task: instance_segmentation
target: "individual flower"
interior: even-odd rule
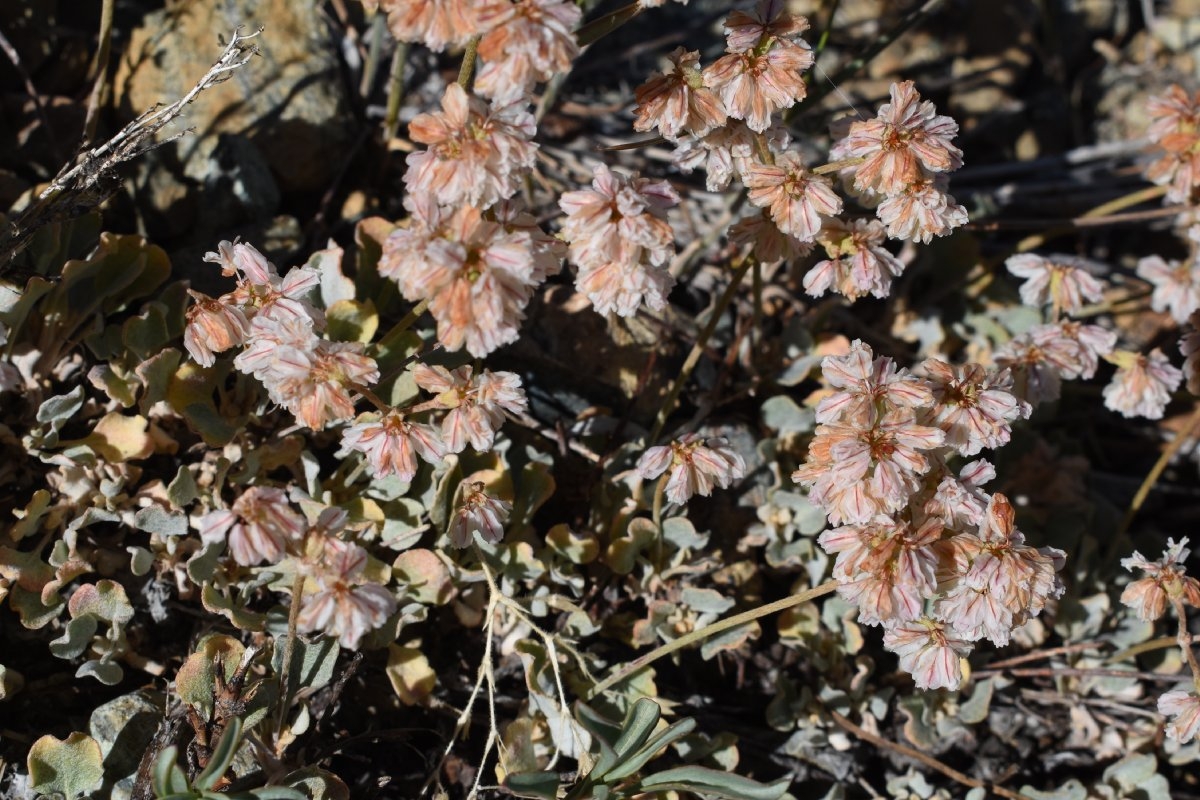
[[[682,506],[694,495],[709,496],[714,486],[726,488],[745,475],[745,463],[741,456],[731,448],[725,439],[719,437],[705,438],[693,432],[668,445],[651,447],[637,461],[637,471],[644,480],[652,480],[670,470],[664,492],[669,502]]]
[[[350,393],[356,387],[364,387],[375,383],[380,375],[376,362],[363,353],[363,344],[356,342],[332,342],[319,339],[313,352],[303,352],[294,348],[281,349],[269,380],[264,382],[275,401],[285,406],[304,424],[314,430],[320,430],[329,422],[354,417],[354,404]]]
[[[249,332],[249,323],[240,307],[221,299],[215,299],[189,289],[188,293],[196,302],[186,311],[186,325],[184,333],[184,345],[194,360],[202,366],[209,367],[215,363],[215,354],[243,344]]]
[[[416,142],[428,145],[427,149],[409,154],[406,161],[409,168],[404,178],[410,194],[432,193],[443,206],[456,206],[463,203],[484,208],[512,195],[519,189],[521,178],[534,166],[537,147],[531,140],[537,130],[533,117],[526,109],[523,101],[490,107],[482,100],[469,94],[455,82],[445,88],[442,100],[442,111],[418,115],[409,125],[409,136]]]
[[[361,547],[333,538],[326,538],[323,544],[321,567],[316,576],[317,590],[293,601],[302,604],[297,619],[299,631],[303,633],[324,633],[337,639],[340,645],[348,649],[355,649],[366,633],[381,626],[397,607],[396,599],[381,585],[367,581],[363,575],[368,559],[366,551]]]
[[[1156,255],[1140,258],[1136,266],[1137,275],[1151,284],[1154,288],[1151,297],[1151,307],[1156,311],[1168,311],[1173,319],[1180,324],[1187,322],[1189,316],[1200,307],[1200,268],[1191,260],[1182,263],[1177,261],[1167,261]]]
[[[1172,392],[1178,388],[1183,379],[1182,371],[1172,365],[1163,353],[1156,348],[1147,355],[1121,351],[1110,356],[1109,360],[1119,366],[1111,381],[1105,388],[1103,394],[1106,407],[1128,418],[1139,416],[1149,419],[1161,419]]]
[[[884,647],[898,656],[901,668],[910,673],[918,689],[958,688],[962,680],[961,659],[970,653],[972,645],[950,632],[943,623],[927,618],[915,620],[890,626],[884,633]]]
[[[871,348],[860,340],[855,340],[845,356],[826,356],[821,363],[822,374],[826,382],[837,391],[823,398],[818,405],[815,418],[818,423],[846,420],[869,427],[874,420],[877,411],[884,414],[900,409],[913,409],[931,404],[933,396],[929,388],[905,369],[896,367],[893,360],[885,356],[875,357]]]
[[[887,196],[876,209],[877,216],[887,227],[888,237],[893,238],[928,243],[935,237],[945,236],[968,221],[966,210],[945,191],[946,182],[944,176],[938,176],[931,180],[918,180],[908,185],[897,194]]]
[[[495,544],[503,538],[505,525],[512,509],[512,503],[494,497],[488,494],[483,483],[478,481],[464,481],[460,490],[463,496],[451,519],[448,534],[452,546],[460,548],[468,547],[473,541],[474,534],[478,532],[486,543]]]
[[[1200,735],[1200,695],[1193,691],[1177,690],[1165,693],[1159,699],[1157,705],[1159,713],[1173,718],[1165,726],[1166,736],[1184,745]]]
[[[723,25],[726,32],[728,52],[741,52],[759,47],[774,40],[782,40],[788,43],[799,43],[799,37],[811,26],[805,17],[788,13],[786,0],[759,0],[752,11],[736,10],[730,13]]]
[[[245,349],[234,358],[234,366],[243,373],[252,375],[269,386],[277,381],[276,373],[281,364],[281,356],[295,352],[294,360],[303,360],[318,347],[319,339],[315,333],[311,319],[289,315],[281,318],[266,314],[260,314],[254,318],[250,325]]]
[[[988,461],[981,459],[964,465],[957,476],[944,467],[944,475],[923,504],[916,505],[926,517],[937,518],[947,528],[960,529],[966,527],[979,528],[991,498],[980,487],[996,478],[996,470]]]
[[[1011,375],[1005,371],[993,371],[976,364],[955,366],[937,359],[927,359],[916,371],[925,378],[932,393],[930,423],[946,432],[945,444],[956,449],[962,456],[973,456],[985,448],[995,449],[1006,444],[1011,436],[1011,424],[1018,419],[1028,419],[1032,406],[1013,395]]]
[[[1035,307],[1051,304],[1056,317],[1061,313],[1075,313],[1081,309],[1085,301],[1093,303],[1101,301],[1103,294],[1103,285],[1083,267],[1077,259],[1059,256],[1050,259],[1029,252],[1011,256],[1005,263],[1008,271],[1017,276],[1026,279],[1019,289],[1021,299],[1024,304]]]
[[[749,189],[748,198],[755,206],[768,209],[774,222],[784,232],[803,242],[813,241],[822,227],[823,218],[841,213],[842,201],[833,190],[829,179],[808,171],[799,155],[791,151],[780,155],[773,164],[755,164],[749,167],[744,177],[745,186]]]
[[[292,509],[283,490],[277,488],[254,486],[243,492],[230,509],[210,512],[200,519],[199,528],[202,539],[206,544],[224,540],[235,562],[245,567],[265,562],[274,564],[282,560],[289,546],[298,543],[305,533],[307,526],[302,516]]]
[[[826,220],[816,238],[823,246],[828,258],[815,264],[803,278],[805,292],[812,297],[820,297],[830,290],[843,295],[852,301],[867,294],[880,298],[889,296],[893,278],[903,273],[904,265],[883,246],[886,236],[883,224],[877,220],[860,219],[845,221],[835,218]]]
[[[657,128],[665,138],[673,140],[685,132],[697,136],[703,136],[726,123],[726,114],[718,98],[704,83],[704,77],[699,67],[700,52],[678,47],[668,56],[674,66],[670,71],[654,75],[635,91],[636,101],[634,130],[647,131]]]
[[[1191,204],[1200,173],[1200,120],[1200,93],[1190,97],[1180,86],[1171,85],[1164,94],[1150,99],[1147,108],[1151,121],[1148,132],[1150,139],[1166,152],[1147,168],[1147,177],[1156,184],[1169,186],[1166,196],[1167,202]]]
[[[1015,337],[995,352],[996,367],[1010,369],[1014,381],[1013,390],[1017,396],[1035,406],[1042,402],[1055,400],[1059,397],[1062,379],[1091,378],[1095,373],[1101,356],[1110,353],[1116,341],[1115,334],[1098,326],[1068,321],[1061,321],[1055,324],[1036,326],[1025,333]]]
[[[943,528],[938,520],[930,520],[914,530],[906,522],[898,522],[886,516],[880,516],[863,525],[847,525],[825,531],[817,540],[826,551],[837,556],[832,576],[838,580],[838,594],[859,608],[859,622],[872,625],[915,620],[922,615],[925,600],[932,597],[937,589],[937,551],[931,546],[941,537]]]
[[[520,378],[513,373],[485,371],[473,376],[469,367],[461,367],[451,372],[443,367],[418,364],[412,372],[420,388],[437,395],[433,403],[435,408],[449,409],[442,422],[442,439],[448,452],[459,453],[469,444],[480,453],[491,450],[496,432],[503,423],[506,413],[520,414],[525,412],[527,405]]]
[[[754,257],[759,263],[765,266],[775,265],[786,261],[790,263],[810,253],[812,249],[812,243],[801,241],[795,237],[779,230],[766,211],[758,211],[741,219],[729,228],[728,235],[730,243],[740,247],[750,247]]]
[[[1158,561],[1151,562],[1136,551],[1129,557],[1121,560],[1121,565],[1128,570],[1141,570],[1146,576],[1128,584],[1121,596],[1121,602],[1135,611],[1140,619],[1150,621],[1158,619],[1165,611],[1168,602],[1177,600],[1195,607],[1200,607],[1200,581],[1186,574],[1184,565],[1191,551],[1187,548],[1188,538],[1184,537],[1178,542],[1168,538],[1166,550]]]
[[[579,50],[573,31],[578,25],[583,13],[576,4],[562,0],[520,0],[505,2],[483,2],[477,13],[480,27],[486,31],[477,46],[482,65],[475,80],[475,91],[498,102],[518,100],[537,83],[548,79],[554,74],[568,71]]]
[[[535,253],[537,246],[529,233],[521,230],[508,231],[501,225],[484,217],[480,209],[464,205],[443,221],[437,232],[415,232],[413,228],[396,230],[387,240],[379,268],[380,274],[396,280],[405,298],[411,301],[429,300],[428,310],[437,322],[438,340],[449,351],[465,350],[479,358],[517,339],[525,310],[540,275]]]
[[[423,43],[432,50],[440,52],[450,45],[465,45],[479,30],[477,11],[479,4],[477,0],[379,0],[381,8],[388,14],[388,26],[394,37],[399,41]]]
[[[361,416],[356,423],[346,428],[342,435],[342,445],[345,450],[362,452],[376,477],[395,475],[402,481],[410,482],[416,473],[418,456],[428,463],[436,465],[442,463],[447,451],[439,431],[431,425],[408,421],[402,412],[392,410],[383,415],[369,414]]]
[[[854,122],[849,127],[847,134],[831,151],[831,158],[837,160],[861,160],[853,169],[855,188],[861,191],[892,196],[902,194],[915,184],[928,180],[932,174],[950,172],[962,166],[962,152],[951,143],[959,129],[953,118],[937,114],[934,105],[928,101],[922,101],[911,80],[891,85],[891,101],[881,106],[875,119]]]
[[[577,286],[593,303],[599,313],[614,311],[621,316],[631,316],[644,301],[650,309],[662,309],[674,280],[664,266],[673,253],[673,233],[666,217],[666,209],[678,203],[679,197],[667,182],[636,177],[630,178],[614,173],[602,164],[595,167],[592,188],[564,193],[558,203],[567,216],[561,233],[569,245],[569,257],[578,267]]]
[[[523,205],[518,199],[510,199],[499,202],[488,211],[507,234],[526,234],[530,243],[530,252],[532,257],[529,283],[539,285],[550,277],[559,273],[567,251],[567,245],[561,240],[544,232],[538,224],[534,216],[524,209]]]
[[[751,130],[760,133],[767,130],[776,111],[789,108],[806,96],[807,90],[801,74],[813,65],[814,59],[812,52],[806,45],[793,43],[785,39],[776,39],[764,48],[752,46],[747,49],[730,49],[727,53],[704,70],[704,83],[716,93],[729,117],[744,121]]]

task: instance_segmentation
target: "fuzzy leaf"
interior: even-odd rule
[[[662,771],[642,779],[638,785],[646,791],[659,792],[674,790],[733,800],[779,800],[787,791],[792,779],[785,777],[771,784],[764,784],[744,776],[692,765]]]
[[[110,462],[122,462],[147,458],[154,452],[154,440],[147,432],[148,420],[140,415],[132,416],[125,416],[117,412],[111,412],[98,421],[92,433],[81,441],[100,457]]]
[[[103,781],[103,759],[100,746],[92,737],[76,732],[70,734],[66,740],[60,740],[48,735],[40,738],[31,746],[27,761],[30,782],[35,793],[48,795],[58,793],[70,800],[84,796],[99,788]]]
[[[90,643],[98,628],[96,616],[86,615],[71,620],[64,626],[62,635],[48,644],[52,654],[59,658],[70,659],[80,656]]]
[[[389,649],[388,665],[386,672],[396,694],[404,705],[424,705],[432,694],[437,682],[436,676],[424,654],[418,648],[390,644]]]
[[[378,330],[379,318],[370,300],[361,303],[352,299],[344,299],[336,302],[326,310],[329,337],[336,341],[369,343]]]
[[[73,619],[88,615],[93,615],[104,621],[114,624],[124,624],[132,618],[134,611],[122,585],[114,581],[105,579],[95,584],[83,584],[71,596],[68,609]]]
[[[75,677],[90,677],[94,678],[104,685],[111,686],[118,684],[124,677],[122,667],[113,661],[92,660],[83,663],[76,671]]]
[[[402,552],[393,563],[394,577],[403,583],[408,583],[406,594],[421,603],[428,605],[444,605],[453,597],[454,589],[449,570],[444,562],[432,551],[424,549],[415,549]]]
[[[57,431],[82,408],[85,397],[83,386],[78,386],[69,393],[49,398],[39,406],[36,416],[38,422],[50,425],[53,430]]]
[[[165,536],[181,536],[186,534],[188,530],[188,522],[185,514],[168,511],[157,505],[140,509],[136,514],[134,520],[134,525],[140,530]],[[186,469],[181,468],[184,473]]]

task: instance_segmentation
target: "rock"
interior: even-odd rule
[[[227,145],[217,141],[221,134],[240,134],[256,147],[284,191],[322,191],[340,165],[336,154],[350,142],[347,104],[339,73],[337,52],[330,41],[317,3],[310,0],[187,0],[147,15],[142,26],[133,31],[126,51],[121,58],[114,85],[118,107],[130,118],[161,102],[169,102],[184,95],[221,54],[220,36],[227,38],[240,25],[245,31],[260,23],[266,27],[258,42],[262,53],[225,82],[201,94],[185,111],[183,124],[195,129],[199,142],[192,140],[180,152],[181,160],[189,150],[212,153]],[[191,168],[205,174],[205,167]]]
[[[104,769],[107,780],[115,780],[110,797],[114,800],[129,798],[133,782],[133,777],[163,715],[161,696],[157,701],[151,693],[140,691],[121,696],[95,709],[89,721],[89,733],[99,743],[104,760]]]

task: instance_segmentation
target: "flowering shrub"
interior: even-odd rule
[[[989,174],[1041,191],[1028,161],[999,155],[979,105],[905,58],[859,76],[887,44],[946,21],[927,3],[863,39],[837,5],[806,18],[803,3],[761,0],[708,19],[706,10],[643,0],[619,9],[553,0],[366,0],[329,5],[347,73],[359,78],[362,134],[325,193],[286,201],[313,218],[302,240],[281,248],[266,226],[201,231],[164,249],[141,236],[99,232],[129,222],[120,202],[98,217],[95,186],[169,121],[147,113],[23,200],[0,241],[9,281],[0,293],[0,426],[9,528],[0,550],[0,704],[24,722],[1,745],[0,797],[639,797],[659,794],[772,800],[804,793],[901,797],[1167,797],[1200,758],[1200,670],[1192,639],[1200,593],[1179,509],[1194,500],[1200,383],[1199,94],[1156,82],[1138,128],[1122,131],[1122,157],[1138,156],[1139,187],[1054,220],[1007,214]],[[173,113],[253,61],[241,34]],[[253,178],[253,159],[232,171],[237,192]],[[64,685],[65,710],[40,716]]]

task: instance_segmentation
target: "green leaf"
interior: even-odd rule
[[[30,782],[35,794],[62,794],[69,800],[86,795],[100,787],[103,781],[103,759],[100,746],[96,740],[82,733],[74,732],[64,741],[48,735],[40,738],[31,746],[27,761]]]
[[[187,517],[181,513],[168,511],[160,506],[148,506],[141,509],[135,514],[134,526],[140,530],[165,536],[184,536],[188,530],[188,524]]]
[[[82,408],[85,398],[83,385],[80,385],[67,394],[49,398],[40,405],[36,415],[37,421],[44,424],[50,424],[53,430],[57,431],[77,412]]]
[[[650,738],[661,716],[661,707],[655,702],[647,698],[641,698],[631,708],[624,722],[621,735],[613,745],[613,749],[616,762],[611,769],[601,772],[594,769],[592,774],[596,779],[605,780],[612,769],[617,769]]]
[[[749,778],[735,774],[692,765],[688,765],[659,772],[642,779],[638,784],[641,789],[649,792],[682,791],[735,800],[780,800],[791,784],[791,777],[782,778],[771,784],[764,784]]]
[[[368,343],[374,336],[379,326],[379,318],[371,301],[361,302],[351,299],[335,301],[326,311],[327,327],[330,338],[336,341]]]
[[[332,679],[340,650],[336,640],[329,637],[322,637],[310,642],[298,636],[292,654],[292,661],[289,680],[289,697],[284,705],[290,705],[290,699],[301,687],[313,690],[325,687]],[[276,675],[281,674],[284,653],[287,647],[287,635],[277,637],[272,657],[272,667]]]
[[[291,788],[280,786],[271,786],[251,790],[250,795],[261,800],[308,800],[309,796],[303,792]]]
[[[151,784],[156,797],[161,799],[175,794],[186,793],[190,796],[188,784],[185,776],[176,763],[178,754],[176,745],[172,745],[165,748],[158,756],[153,767]]]
[[[684,718],[676,722],[658,734],[649,739],[637,752],[632,754],[604,776],[605,781],[609,783],[623,779],[636,773],[652,759],[663,749],[675,741],[691,733],[696,727],[696,721],[691,718]]]
[[[75,677],[91,677],[108,686],[117,685],[123,678],[123,671],[120,665],[112,661],[98,660],[93,660],[82,663],[75,673]]]
[[[508,774],[504,781],[504,786],[513,794],[519,797],[532,798],[536,800],[555,800],[558,788],[561,782],[558,773],[544,771]]]
[[[239,717],[232,717],[228,721],[222,735],[211,753],[210,760],[205,768],[195,779],[193,783],[193,788],[199,791],[207,791],[213,788],[229,769],[233,762],[242,739],[243,723]]]
[[[49,647],[52,654],[59,658],[70,659],[77,657],[83,653],[95,634],[98,626],[97,617],[89,614],[71,620],[65,625],[63,634],[57,639],[50,641]]]

